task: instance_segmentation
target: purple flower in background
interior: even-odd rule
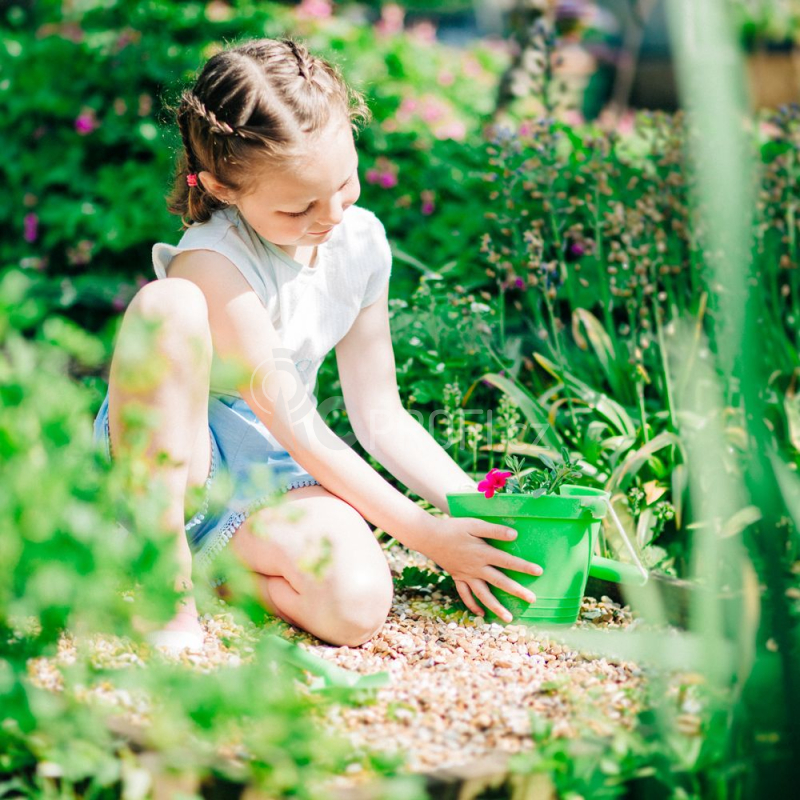
[[[27,213],[24,218],[24,240],[31,243],[37,239],[38,233],[38,216],[34,213]]]
[[[569,263],[577,261],[586,254],[586,250],[585,246],[577,242],[569,242],[565,248],[565,260]]]
[[[96,129],[99,125],[92,110],[87,112],[83,112],[75,119],[75,130],[81,135],[87,135]]]
[[[380,185],[383,189],[390,189],[397,185],[398,181],[397,175],[398,171],[398,167],[386,158],[382,156],[376,159],[375,166],[366,171],[366,178],[367,182]]]
[[[421,193],[421,214],[426,215],[430,215],[435,211],[434,195],[432,191],[428,190],[423,190]]]

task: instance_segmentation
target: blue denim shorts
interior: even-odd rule
[[[187,538],[196,564],[209,565],[251,513],[267,504],[275,495],[301,487],[320,483],[301,467],[277,441],[240,396],[210,394],[208,406],[209,431],[211,448],[211,463],[201,507],[185,524]],[[108,415],[108,392],[95,418],[93,430],[94,440],[109,461],[111,457]],[[214,484],[224,470],[227,474],[231,490],[224,504],[211,509],[210,498]],[[213,588],[225,582],[225,577],[219,575],[210,581]]]

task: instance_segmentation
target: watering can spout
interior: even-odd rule
[[[592,577],[616,583],[632,585],[644,585],[648,579],[648,573],[641,568],[631,564],[627,564],[598,556],[593,556],[590,563],[589,574]]]

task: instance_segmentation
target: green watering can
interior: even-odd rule
[[[619,583],[642,585],[647,582],[648,576],[611,505],[609,492],[567,484],[560,487],[560,494],[535,497],[523,494],[496,494],[488,499],[481,492],[453,493],[447,495],[450,515],[454,517],[472,517],[514,528],[518,535],[513,541],[486,539],[488,543],[504,551],[542,566],[543,574],[537,577],[510,570],[501,570],[536,595],[536,602],[530,603],[490,585],[491,592],[511,612],[517,624],[570,625],[576,622],[589,576]],[[632,565],[593,555],[602,520],[609,512],[636,564]],[[487,617],[494,621],[503,622],[489,610]]]

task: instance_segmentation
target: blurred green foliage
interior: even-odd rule
[[[150,249],[155,241],[178,241],[179,225],[163,205],[179,138],[162,111],[208,56],[228,40],[291,33],[339,64],[355,86],[366,92],[376,120],[360,136],[363,205],[377,212],[395,249],[390,313],[403,400],[463,467],[479,475],[510,453],[555,456],[564,445],[593,483],[608,489],[650,564],[687,576],[704,535],[747,540],[760,577],[771,587],[770,623],[759,632],[760,659],[737,710],[713,688],[682,688],[678,703],[654,704],[629,736],[564,743],[543,724],[533,732],[541,747],[517,766],[552,776],[562,793],[618,797],[628,785],[688,797],[723,796],[754,753],[766,764],[786,720],[778,701],[758,702],[784,678],[795,654],[797,509],[778,519],[775,485],[759,496],[774,508],[757,529],[751,513],[704,520],[701,500],[746,482],[755,433],[745,409],[758,397],[765,424],[755,439],[775,461],[784,497],[795,490],[800,459],[800,408],[798,398],[798,109],[786,108],[760,121],[747,136],[758,162],[751,240],[751,334],[760,360],[759,377],[719,358],[732,334],[708,223],[698,203],[698,173],[686,153],[695,142],[682,117],[643,113],[628,133],[566,126],[547,113],[504,127],[491,124],[497,79],[509,60],[506,48],[480,42],[462,51],[435,44],[426,33],[366,25],[353,4],[329,18],[276,2],[46,1],[4,5],[0,45],[0,135],[5,145],[0,206],[0,356],[0,523],[8,535],[0,536],[0,701],[7,721],[0,731],[0,776],[21,776],[29,795],[41,789],[37,763],[57,763],[65,781],[88,781],[96,794],[130,780],[102,712],[77,701],[76,689],[108,676],[87,654],[69,671],[61,695],[40,690],[25,677],[29,658],[52,654],[62,630],[104,630],[133,636],[132,613],[166,620],[176,597],[165,590],[173,567],[158,529],[159,496],[131,507],[131,490],[142,477],[132,465],[106,465],[91,445],[91,417],[99,404],[119,313],[151,274]],[[245,776],[266,790],[311,797],[314,780],[345,763],[346,749],[321,737],[313,722],[313,703],[298,698],[265,639],[252,664],[228,677],[153,669],[115,673],[112,678],[169,699],[157,713],[154,741],[166,767],[186,763],[185,738],[198,743],[191,766],[206,775],[220,769],[221,734],[236,728],[247,753]],[[253,623],[264,622],[257,599],[246,591],[232,606]],[[319,397],[340,394],[331,358],[321,369]],[[703,430],[712,432],[707,469],[689,468]],[[710,548],[693,576],[716,587]],[[124,536],[116,524],[122,516],[136,519],[143,535]],[[348,428],[341,408],[326,419],[338,433]],[[739,622],[745,644],[754,623],[744,615]],[[377,759],[375,768],[389,772],[397,765]]]

